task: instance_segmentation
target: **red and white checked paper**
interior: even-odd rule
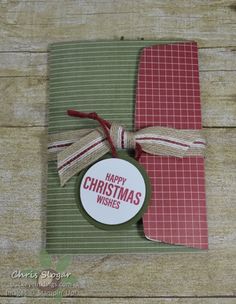
[[[140,57],[136,97],[135,126],[136,130],[151,126],[157,126],[172,127],[182,129],[201,129],[201,112],[197,45],[194,41],[174,44],[160,45],[144,48]],[[173,157],[161,157],[143,154],[140,161],[146,169],[150,177],[152,186],[152,198],[148,209],[143,218],[145,236],[149,239],[174,244],[178,244],[203,249],[208,249],[208,237],[205,192],[204,161],[203,157],[186,157],[181,159]]]

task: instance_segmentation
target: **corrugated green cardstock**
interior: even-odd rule
[[[49,99],[48,134],[83,128],[93,128],[98,126],[95,121],[78,119],[67,116],[66,111],[71,108],[86,112],[96,112],[106,120],[119,122],[128,129],[133,129],[136,83],[139,55],[143,47],[160,43],[168,43],[173,41],[103,41],[99,42],[75,42],[57,43],[50,45],[49,52]],[[75,197],[75,187],[77,176],[73,177],[64,187],[60,187],[55,161],[48,161],[47,223],[46,230],[46,248],[50,254],[99,254],[132,253],[184,252],[195,251],[194,249],[154,242],[145,238],[141,221],[123,230],[107,231],[94,227],[82,216],[78,208]]]

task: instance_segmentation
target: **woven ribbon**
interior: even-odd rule
[[[206,145],[206,141],[203,137],[201,130],[184,130],[162,127],[150,127],[142,129],[136,132],[128,132],[121,126],[115,123],[110,126],[109,134],[117,150],[118,149],[135,149],[136,145],[140,145],[143,151],[152,155],[181,157],[192,156],[204,156],[204,149]],[[85,129],[54,134],[49,135],[49,142],[48,146],[49,156],[49,160],[53,160],[57,159],[57,165],[61,186],[62,186],[73,176],[97,160],[110,151],[110,146],[101,127],[96,129]]]

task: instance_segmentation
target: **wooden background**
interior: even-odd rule
[[[55,303],[54,299],[35,288],[28,286],[30,279],[11,279],[11,273],[17,269],[40,269],[40,264],[38,256],[44,241],[44,224],[46,176],[47,92],[47,44],[55,41],[78,40],[118,39],[122,36],[126,39],[153,39],[177,37],[195,40],[199,43],[201,92],[202,101],[203,123],[208,142],[206,165],[206,178],[210,247],[209,252],[176,254],[148,255],[133,255],[73,256],[71,263],[67,270],[73,273],[79,280],[71,290],[75,293],[63,299],[61,303],[139,303],[188,303],[192,304],[209,303],[236,304],[236,87],[236,2],[224,0],[174,0],[21,0],[0,0],[0,9],[0,146],[0,303]]]

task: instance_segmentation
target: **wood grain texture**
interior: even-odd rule
[[[235,304],[235,299],[221,299],[223,298],[216,299],[212,299],[206,298],[202,299],[193,299],[189,298],[183,299],[176,299],[170,298],[166,299],[154,298],[146,298],[148,299],[142,298],[143,299],[137,298],[133,299],[127,298],[129,299],[121,298],[85,298],[87,299],[70,298],[68,299],[64,298],[62,303],[67,304],[67,303],[78,304],[134,304],[203,304],[201,303],[208,304]],[[1,298],[1,304],[32,304],[32,298],[11,298]],[[49,298],[34,298],[33,303],[36,304],[46,303],[49,304],[55,304],[55,299]]]
[[[1,50],[3,51],[22,50],[26,51],[35,50],[45,51],[48,44],[53,41],[66,40],[79,40],[118,39],[123,36],[127,39],[131,39],[144,37],[144,39],[178,37],[197,40],[200,46],[209,47],[226,46],[230,46],[234,45],[236,36],[235,25],[235,1],[225,0],[201,1],[185,1],[179,0],[173,1],[169,0],[165,1],[159,0],[133,0],[129,1],[123,0],[92,0],[66,1],[68,0],[38,1],[5,0],[1,2],[0,18],[1,22],[2,37]]]
[[[234,204],[236,197],[235,189],[236,153],[236,133],[234,129],[205,129],[208,145],[206,163],[206,180],[209,226],[210,248],[209,252],[157,255],[147,255],[84,256],[74,257],[69,269],[77,277],[81,296],[113,296],[115,291],[116,296],[166,296],[170,294],[178,296],[234,295],[235,289],[234,275],[236,270],[236,266],[234,262],[236,258],[236,210]],[[1,232],[1,262],[0,271],[2,275],[0,279],[1,284],[0,295],[7,295],[6,292],[12,292],[25,281],[10,279],[10,274],[16,269],[36,269],[40,267],[37,255],[42,247],[43,239],[44,208],[46,184],[46,128],[0,128],[0,147],[4,147],[0,152],[1,183],[0,187],[1,199],[1,211],[0,218],[2,227]],[[39,291],[20,286],[25,295],[35,295],[36,291],[40,295]]]
[[[12,77],[6,78],[0,78],[0,89],[2,93],[0,96],[1,111],[0,112],[0,126],[18,126],[22,127],[27,126],[41,126],[45,125],[47,120],[46,116],[47,94],[47,82],[45,78],[41,77],[18,77],[14,78]]]
[[[208,296],[215,297],[235,296],[235,284],[234,280],[235,276],[236,266],[234,262],[236,257],[236,250],[228,248],[225,250],[212,250],[208,252],[196,254],[188,253],[184,254],[146,255],[80,256],[74,257],[67,271],[72,273],[77,278],[77,282],[71,287],[61,287],[59,290],[65,294],[74,291],[76,297],[155,297],[159,296],[164,298],[170,295],[174,297],[199,296],[205,297]],[[43,292],[34,287],[35,281],[28,279],[11,279],[10,275],[17,269],[23,270],[28,269],[33,269],[39,271],[45,269],[40,266],[37,255],[29,252],[18,251],[7,255],[1,254],[1,259],[5,259],[1,272],[2,278],[0,291],[2,296],[12,296],[21,290],[21,296],[29,296],[38,297],[43,296]]]
[[[126,39],[154,39],[178,37],[197,41],[200,47],[199,56],[203,121],[208,142],[206,165],[206,179],[210,248],[208,252],[177,254],[149,255],[73,256],[67,271],[71,271],[78,279],[75,286],[61,290],[74,292],[76,298],[64,298],[62,303],[102,303],[106,304],[111,303],[148,303],[233,304],[236,300],[235,274],[236,270],[236,204],[236,128],[236,101],[235,85],[236,81],[236,0],[185,0],[132,0],[128,1],[122,0],[1,0],[0,5],[0,87],[1,91],[0,104],[0,244],[0,303],[55,303],[54,299],[48,297],[37,289],[28,286],[32,281],[21,279],[13,280],[10,276],[13,270],[35,269],[42,270],[38,255],[43,246],[44,236],[46,177],[47,91],[47,49],[49,43],[58,41],[118,39],[122,36]],[[228,128],[211,129],[211,126]],[[55,255],[53,259],[54,265],[58,259]],[[170,298],[189,296],[193,298]],[[135,299],[118,297],[140,297]],[[214,298],[194,298],[209,296]]]

